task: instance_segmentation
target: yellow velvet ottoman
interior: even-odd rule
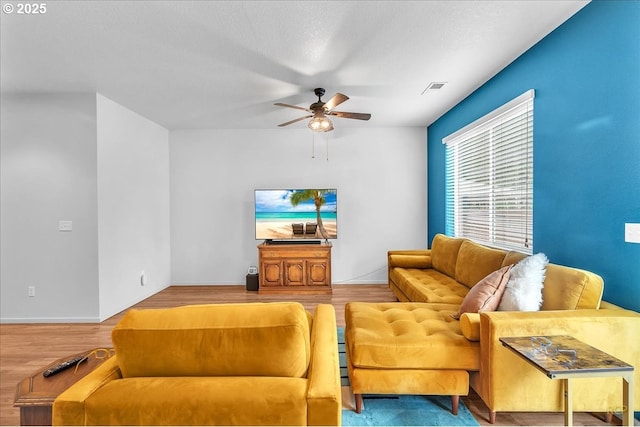
[[[460,331],[459,322],[449,316],[458,310],[459,304],[425,303],[370,303],[352,302],[345,305],[345,338],[348,366],[348,372],[352,390],[356,398],[356,412],[362,412],[362,394],[405,394],[428,395],[450,395],[452,400],[452,413],[457,414],[459,396],[469,394],[469,370],[479,370],[479,343],[467,340]]]

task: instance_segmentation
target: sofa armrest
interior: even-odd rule
[[[629,363],[640,360],[640,343],[637,339],[637,332],[640,328],[640,313],[622,309],[586,309],[582,310],[562,310],[527,312],[513,312],[501,311],[480,313],[480,320],[481,348],[488,350],[502,348],[499,338],[503,337],[549,335],[570,335],[592,346],[602,350]],[[490,359],[495,354],[486,354]]]
[[[107,383],[122,377],[118,364],[117,356],[113,356],[73,385],[57,397],[54,402],[52,410],[52,425],[85,425],[85,400],[96,391]]]
[[[388,251],[388,268],[391,269],[395,267],[408,268],[432,268],[431,253],[430,248],[425,250],[396,250]]]
[[[501,311],[480,313],[480,323],[481,371],[472,385],[492,411],[528,410],[534,411],[561,410],[561,398],[554,403],[547,402],[559,393],[552,391],[560,386],[542,375],[528,363],[521,361],[499,342],[499,338],[504,337],[547,335],[570,335],[621,360],[634,365],[640,358],[640,342],[637,338],[637,332],[640,328],[640,314],[629,310],[611,309],[585,309],[583,310],[563,310],[528,312],[507,312]],[[576,391],[575,410],[607,410],[607,405],[620,404],[613,399],[619,391],[617,386],[611,390],[597,389],[602,383],[597,383],[592,390],[581,389]],[[640,404],[640,368],[634,372],[636,405]],[[520,378],[515,383],[512,378]],[[529,405],[522,408],[517,405]],[[606,394],[608,399],[601,398]]]
[[[616,324],[620,322],[625,323],[631,322],[626,326],[637,325],[640,320],[640,313],[629,310],[619,309],[583,309],[579,310],[555,310],[528,312],[506,311],[480,312],[482,339],[492,337],[496,339],[500,337],[511,336],[550,335],[565,335],[573,333],[577,335],[588,335],[584,338],[576,337],[586,342],[590,341],[596,344],[610,341],[611,335],[595,336],[600,329],[609,330]],[[631,338],[636,331],[626,328],[616,334],[616,338]],[[625,332],[633,334],[626,337],[619,335]]]
[[[335,310],[331,304],[317,304],[311,334],[311,357],[308,374],[307,404],[308,408],[308,425],[341,425],[341,386],[336,319]]]

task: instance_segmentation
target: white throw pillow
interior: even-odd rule
[[[548,260],[545,254],[540,253],[535,255],[525,258],[516,264],[511,270],[510,277],[500,303],[498,310],[503,311],[538,311],[542,303],[542,291]]]

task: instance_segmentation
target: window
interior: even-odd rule
[[[533,107],[534,91],[530,90],[510,102],[442,140],[446,145],[446,234],[457,237],[465,237],[483,244],[508,250],[514,250],[532,254],[533,172]]]

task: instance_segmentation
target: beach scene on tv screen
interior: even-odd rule
[[[255,190],[255,215],[256,239],[337,239],[337,191],[333,189],[284,189],[282,190]]]

